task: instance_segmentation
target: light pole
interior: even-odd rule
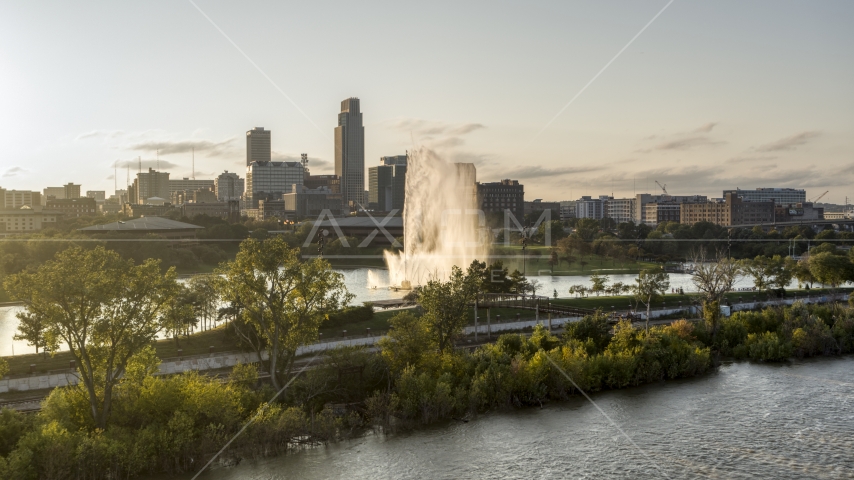
[[[319,245],[318,249],[320,258],[323,258],[323,249],[325,241],[325,238],[328,236],[329,232],[326,228],[317,233],[319,233],[319,238],[318,243]]]
[[[522,229],[522,245],[523,267],[523,276],[526,277],[526,250],[528,243],[528,228],[527,226]]]

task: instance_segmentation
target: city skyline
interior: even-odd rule
[[[273,132],[273,161],[299,161],[299,153],[308,152],[313,175],[333,172],[334,132],[340,99],[354,96],[365,102],[365,168],[379,164],[379,159],[424,144],[450,160],[475,162],[483,182],[518,178],[532,198],[569,201],[585,195],[657,193],[656,179],[673,193],[719,196],[724,189],[770,187],[806,188],[808,199],[830,190],[823,201],[842,204],[854,179],[854,142],[847,133],[854,129],[854,71],[844,52],[854,36],[845,25],[854,8],[849,2],[802,4],[774,2],[695,4],[648,0],[610,8],[606,5],[537,3],[524,12],[498,7],[486,14],[472,6],[456,6],[453,19],[443,15],[449,7],[440,3],[423,8],[417,32],[404,28],[411,6],[387,11],[368,5],[346,19],[326,19],[317,6],[271,6],[271,14],[260,17],[233,5],[197,2],[227,38],[190,4],[71,6],[56,4],[48,10],[25,4],[5,5],[0,20],[0,86],[17,94],[0,99],[0,122],[5,156],[0,165],[0,187],[31,191],[75,181],[88,190],[113,190],[113,164],[130,162],[132,178],[140,155],[144,166],[172,172],[174,178],[191,177],[193,148],[197,177],[212,178],[227,169],[245,176],[244,132],[259,124]],[[359,36],[338,32],[348,22],[361,23]],[[274,26],[284,16],[294,21],[286,33]],[[535,29],[516,17],[540,19]],[[341,52],[331,47],[346,38],[349,43]],[[119,168],[117,183],[122,190],[126,177]],[[380,71],[398,71],[399,75],[376,75]]]

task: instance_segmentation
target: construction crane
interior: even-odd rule
[[[667,191],[666,190],[666,185],[667,184],[663,185],[656,180],[655,182],[662,190],[664,194],[665,195],[669,195]]]
[[[809,200],[813,203],[815,203],[826,195],[830,191],[826,191],[814,199],[813,200]]]

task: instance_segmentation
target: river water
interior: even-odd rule
[[[399,298],[403,297],[407,292],[389,290],[389,276],[387,270],[378,268],[358,268],[338,270],[343,274],[347,288],[355,297],[351,304],[359,305],[363,302]],[[0,307],[0,356],[35,353],[35,348],[28,346],[25,340],[14,341],[13,337],[17,330],[18,320],[15,315],[21,311],[21,307]],[[558,276],[543,275],[527,277],[531,280],[536,280],[539,284],[537,295],[553,296],[555,291],[562,297],[567,297],[569,287],[573,285],[591,286],[588,276]],[[695,291],[689,274],[670,274],[671,288],[682,288],[687,292]],[[620,282],[632,285],[637,275],[631,274],[609,275],[610,283]],[[753,285],[749,278],[742,278],[735,284],[735,288],[748,288]],[[795,287],[795,282],[789,287]]]
[[[584,397],[539,407],[485,414],[467,423],[449,422],[404,434],[373,434],[349,441],[259,461],[245,461],[236,467],[215,469],[199,478],[214,480],[259,479],[297,479],[472,478],[501,479],[606,478],[819,479],[854,478],[854,356],[773,364],[731,363],[703,377],[593,394],[593,401],[634,441],[634,446]]]

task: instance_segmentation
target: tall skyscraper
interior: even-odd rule
[[[271,132],[261,127],[256,127],[246,133],[246,164],[247,166],[254,161],[261,162],[267,162],[271,161]]]
[[[364,131],[360,102],[358,98],[353,97],[342,101],[341,106],[341,112],[338,116],[338,125],[335,129],[335,173],[340,177],[342,198],[345,208],[356,203],[364,203],[365,199]]]

